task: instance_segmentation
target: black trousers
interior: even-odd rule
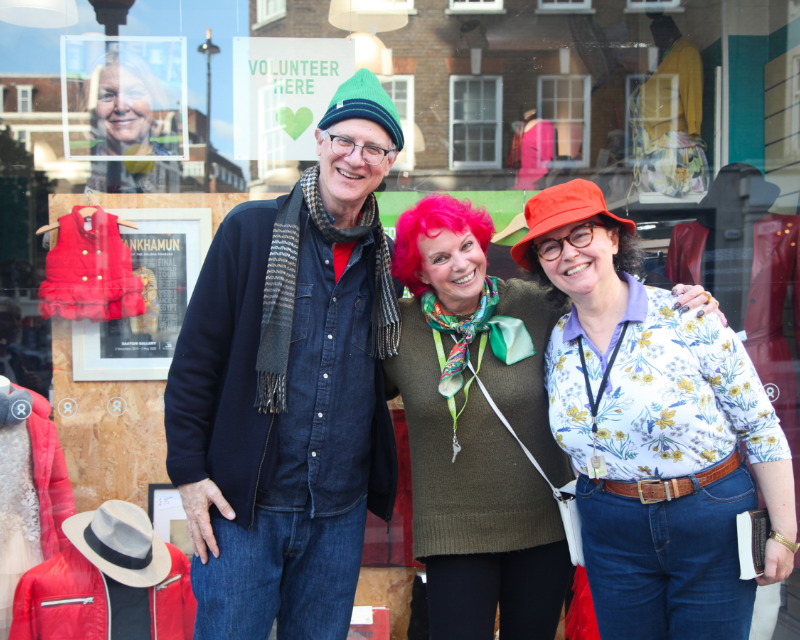
[[[500,607],[500,637],[504,640],[554,640],[566,592],[573,574],[567,542],[561,542],[505,553],[433,556],[426,558],[426,564],[431,640],[492,640],[498,602]]]

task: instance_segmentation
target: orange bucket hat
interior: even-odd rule
[[[632,220],[620,218],[607,210],[602,191],[595,183],[582,179],[576,179],[569,182],[548,188],[533,196],[526,204],[524,212],[529,230],[525,238],[511,248],[512,258],[522,267],[527,270],[532,270],[533,266],[526,255],[535,238],[567,224],[579,222],[598,214],[602,214],[620,222],[630,234],[636,233],[636,223]]]

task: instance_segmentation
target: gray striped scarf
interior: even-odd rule
[[[318,190],[319,164],[306,170],[278,212],[274,227],[265,282],[261,339],[258,351],[256,367],[258,375],[256,406],[260,413],[282,413],[288,410],[286,380],[293,316],[300,243],[300,212],[304,199],[310,212],[310,217],[328,243],[351,243],[378,229],[380,238],[368,271],[375,277],[371,322],[373,326],[373,356],[383,359],[396,354],[400,338],[401,322],[396,294],[391,274],[391,256],[388,243],[380,222],[375,194],[369,194],[364,204],[360,225],[345,229],[336,229],[327,215]]]

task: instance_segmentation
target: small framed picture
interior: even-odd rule
[[[73,379],[80,381],[165,380],[168,372],[187,307],[212,237],[212,214],[210,208],[182,209],[106,209],[111,213],[137,224],[138,230],[120,226],[122,241],[131,249],[133,271],[143,282],[146,313],[139,316],[97,323],[86,320],[72,323],[73,362]]]

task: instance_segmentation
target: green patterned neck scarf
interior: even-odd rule
[[[456,335],[458,339],[449,356],[442,373],[438,388],[440,393],[447,398],[451,398],[462,389],[464,382],[462,373],[469,363],[469,346],[478,333],[489,331],[490,345],[495,356],[506,364],[510,365],[536,354],[531,337],[521,320],[504,316],[493,316],[500,299],[497,284],[497,278],[486,277],[478,310],[469,318],[461,320],[440,302],[432,290],[425,291],[421,298],[421,306],[430,327],[439,332]]]

